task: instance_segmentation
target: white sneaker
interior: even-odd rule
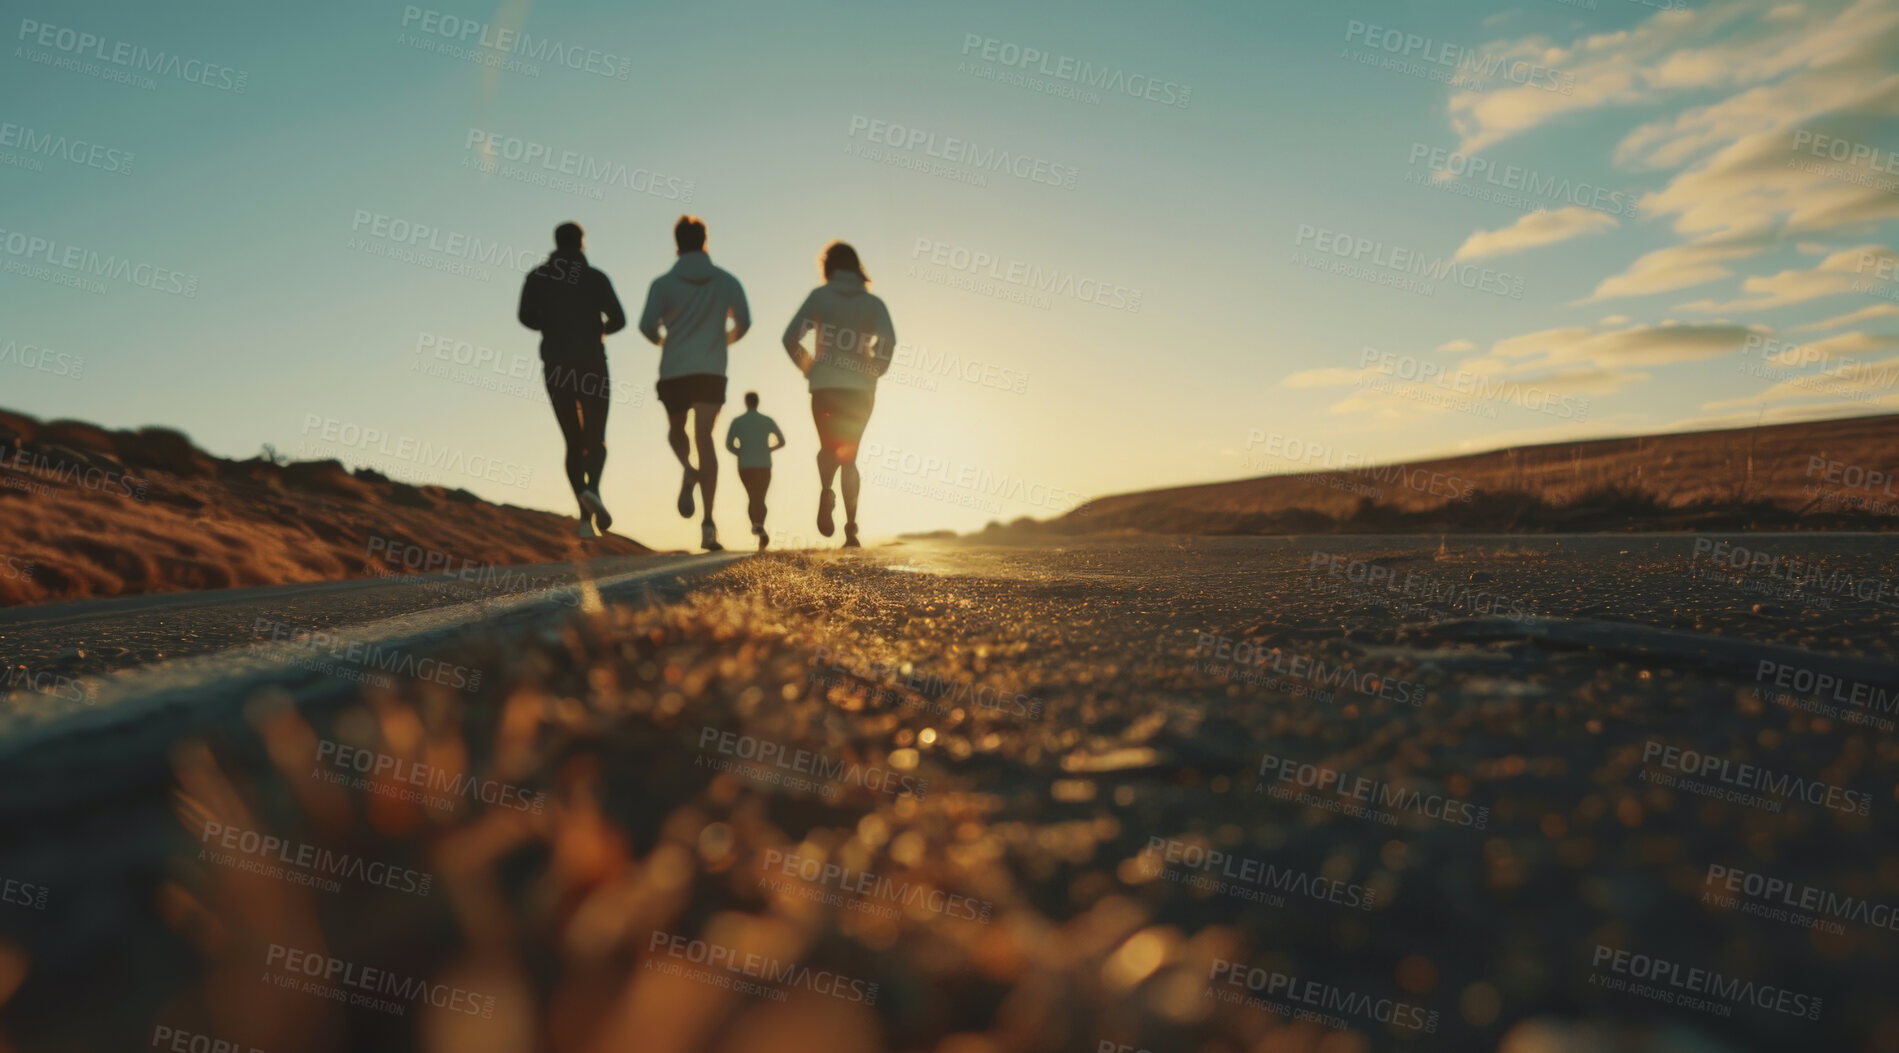
[[[599,538],[599,533],[595,528],[590,518],[583,518],[579,520],[578,537],[584,540],[590,540]]]
[[[611,527],[612,519],[602,500],[596,491],[589,489],[581,492],[579,496],[579,500],[583,507],[590,513],[599,531],[603,532]]]
[[[702,548],[708,551],[723,551],[723,546],[718,542],[715,524],[705,522],[702,526]]]

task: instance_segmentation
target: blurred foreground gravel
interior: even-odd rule
[[[408,680],[341,706],[297,707],[267,691],[251,699],[247,724],[173,744],[171,787],[7,833],[0,855],[0,985],[9,1049],[134,1049],[175,1033],[257,1049],[933,1051],[1895,1049],[1899,752],[1893,748],[1895,612],[1899,557],[1879,538],[1695,538],[1145,539],[1050,548],[899,545],[862,553],[773,553],[720,570],[679,601],[576,612],[563,625],[482,634],[438,657],[486,671],[475,694]],[[1717,562],[1713,542],[1737,542],[1820,570],[1791,577],[1760,561]],[[1844,684],[1845,704],[1816,688],[1822,673]]]

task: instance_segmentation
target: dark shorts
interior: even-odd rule
[[[812,411],[821,444],[829,448],[845,445],[856,446],[860,441],[874,406],[874,389],[824,388],[810,392]]]
[[[724,375],[701,374],[691,374],[672,378],[662,379],[657,382],[658,397],[670,415],[683,414],[695,404],[710,404],[722,406],[726,400],[727,379]]]

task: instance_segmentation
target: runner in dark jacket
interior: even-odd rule
[[[583,252],[584,233],[578,224],[567,222],[555,229],[556,249],[545,263],[526,275],[517,316],[524,326],[542,333],[540,348],[546,388],[566,443],[565,470],[580,506],[579,537],[592,538],[606,531],[613,522],[598,493],[606,455],[604,439],[611,392],[603,336],[623,330],[627,321],[607,274],[590,267]]]

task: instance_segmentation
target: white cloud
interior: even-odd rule
[[[1587,302],[1668,292],[1732,278],[1741,264],[1796,237],[1863,240],[1881,224],[1899,218],[1899,197],[1869,175],[1795,150],[1796,131],[1862,138],[1899,114],[1899,5],[1889,0],[1824,0],[1810,4],[1775,3],[1770,0],[1724,0],[1691,10],[1657,13],[1628,31],[1600,34],[1561,47],[1537,36],[1494,46],[1506,55],[1537,54],[1574,77],[1574,89],[1565,95],[1527,86],[1500,92],[1467,91],[1452,95],[1448,111],[1468,153],[1555,122],[1567,114],[1616,106],[1659,106],[1684,96],[1695,103],[1642,124],[1623,137],[1614,154],[1616,164],[1676,173],[1638,203],[1643,216],[1667,219],[1683,242],[1644,253],[1622,271],[1601,280]],[[1736,308],[1793,304],[1803,292],[1824,295],[1784,274],[1785,289],[1756,285],[1753,296],[1730,301]],[[1706,301],[1697,309],[1721,309]]]
[[[1724,302],[1704,300],[1682,305],[1680,309],[1707,312],[1757,311],[1794,305],[1829,296],[1864,290],[1874,280],[1880,259],[1897,259],[1893,250],[1877,245],[1865,245],[1835,251],[1813,268],[1784,270],[1772,275],[1748,277],[1742,284],[1743,297]]]
[[[1328,368],[1302,371],[1284,378],[1282,386],[1301,389],[1348,387],[1355,388],[1329,407],[1332,412],[1393,424],[1471,411],[1495,420],[1512,406],[1535,408],[1545,396],[1569,397],[1571,411],[1591,398],[1612,394],[1627,386],[1652,379],[1648,367],[1709,359],[1740,350],[1753,330],[1730,323],[1689,324],[1674,322],[1606,329],[1583,326],[1553,328],[1498,340],[1487,353],[1448,361],[1420,355],[1394,372],[1381,371],[1375,364],[1359,368]],[[1416,380],[1425,362],[1437,366],[1433,379]]]
[[[1487,258],[1522,251],[1608,230],[1619,225],[1617,219],[1609,214],[1575,205],[1555,210],[1528,213],[1509,226],[1492,231],[1475,231],[1457,251],[1454,258],[1461,261]]]
[[[1880,303],[1814,323],[1793,327],[1790,332],[1821,331],[1839,328],[1882,317],[1899,317],[1899,304],[1887,303]]]

